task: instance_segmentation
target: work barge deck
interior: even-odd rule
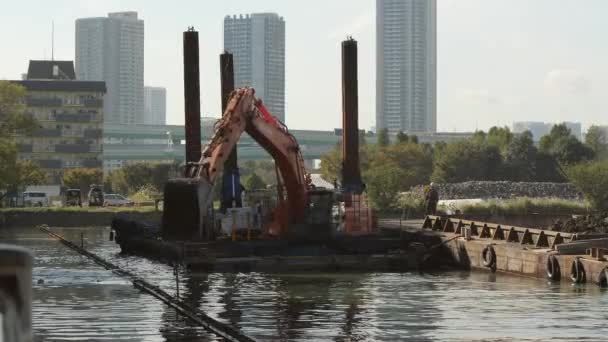
[[[224,240],[204,242],[180,241],[165,241],[151,236],[145,237],[140,234],[126,234],[125,223],[112,225],[116,233],[116,241],[125,253],[161,259],[169,263],[179,263],[192,269],[213,272],[248,272],[252,271],[273,272],[327,271],[365,271],[386,272],[449,268],[470,269],[486,272],[500,272],[555,281],[565,281],[577,283],[593,282],[603,287],[607,287],[608,260],[603,256],[608,247],[608,234],[578,234],[512,226],[447,217],[428,216],[423,220],[380,220],[377,235],[347,236],[324,241],[254,240]]]

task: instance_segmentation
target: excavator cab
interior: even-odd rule
[[[310,188],[310,178],[304,167],[304,163],[298,143],[283,124],[270,114],[261,101],[255,97],[253,88],[239,88],[231,94],[225,113],[217,124],[213,136],[202,152],[200,161],[188,163],[186,167],[185,178],[172,180],[165,185],[162,237],[169,240],[191,240],[195,238],[206,240],[213,239],[214,227],[208,228],[208,217],[209,207],[212,203],[212,188],[215,181],[221,177],[223,166],[242,134],[246,132],[274,158],[286,195],[286,201],[279,203],[272,214],[273,220],[268,226],[266,233],[278,237],[290,236],[290,227],[294,224],[302,224],[306,222],[306,213],[308,202],[308,192]],[[327,204],[314,204],[315,209],[323,207],[327,212]]]
[[[289,226],[289,239],[293,240],[304,241],[324,242],[330,239],[336,233],[336,226],[333,214],[336,197],[335,191],[324,189],[312,189],[308,191],[308,204],[306,208],[305,221],[300,223],[295,223]]]

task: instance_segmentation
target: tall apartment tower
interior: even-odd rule
[[[143,123],[151,125],[166,125],[166,89],[162,87],[158,87],[144,86],[144,119]]]
[[[138,18],[137,12],[119,12],[117,13],[109,13],[108,17],[82,18],[76,20],[76,71],[78,80],[106,81],[107,93],[104,100],[105,123],[137,124],[143,123],[144,107],[144,21]]]
[[[436,0],[376,0],[377,50],[376,111],[376,125],[378,130],[386,128],[391,132],[405,131],[410,132],[436,132],[436,124]]]
[[[234,62],[235,86],[239,87],[246,86],[251,86],[255,88],[257,97],[262,99],[273,115],[285,122],[285,20],[276,13],[256,13],[250,15],[226,16],[224,20],[224,49],[233,54]]]

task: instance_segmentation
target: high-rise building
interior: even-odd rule
[[[143,123],[153,125],[166,125],[166,89],[162,87],[158,87],[144,86],[144,118]]]
[[[126,124],[135,124],[143,122],[144,106],[144,96],[143,92],[144,82],[144,20],[138,19],[137,12],[120,12],[116,13],[109,13],[108,17],[82,18],[76,20],[76,70],[78,80],[106,81],[107,92],[104,103],[105,122],[110,122]]]
[[[273,115],[285,122],[285,22],[282,17],[274,13],[256,13],[250,15],[226,16],[224,20],[224,49],[233,54],[234,62],[235,86],[239,87],[246,86],[251,86],[255,88],[257,97],[262,99]]]
[[[378,130],[386,128],[391,132],[436,132],[436,0],[376,0],[377,50],[376,109],[376,126]]]
[[[30,61],[28,72],[24,80],[11,81],[24,87],[27,91],[25,102],[27,113],[36,119],[40,127],[30,136],[17,136],[15,140],[19,146],[18,159],[36,162],[47,173],[49,184],[60,184],[63,173],[67,169],[80,167],[95,168],[102,168],[103,101],[106,90],[104,82],[75,80],[73,61]]]

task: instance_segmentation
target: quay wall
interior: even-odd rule
[[[50,211],[34,210],[30,211],[24,210],[6,210],[0,211],[0,228],[9,227],[33,227],[44,224],[54,227],[78,227],[109,226],[116,215],[127,215],[133,219],[154,222],[160,222],[162,214],[162,212],[148,211],[122,211],[118,212],[112,211],[99,211],[93,210],[71,211],[56,211],[48,210]]]

